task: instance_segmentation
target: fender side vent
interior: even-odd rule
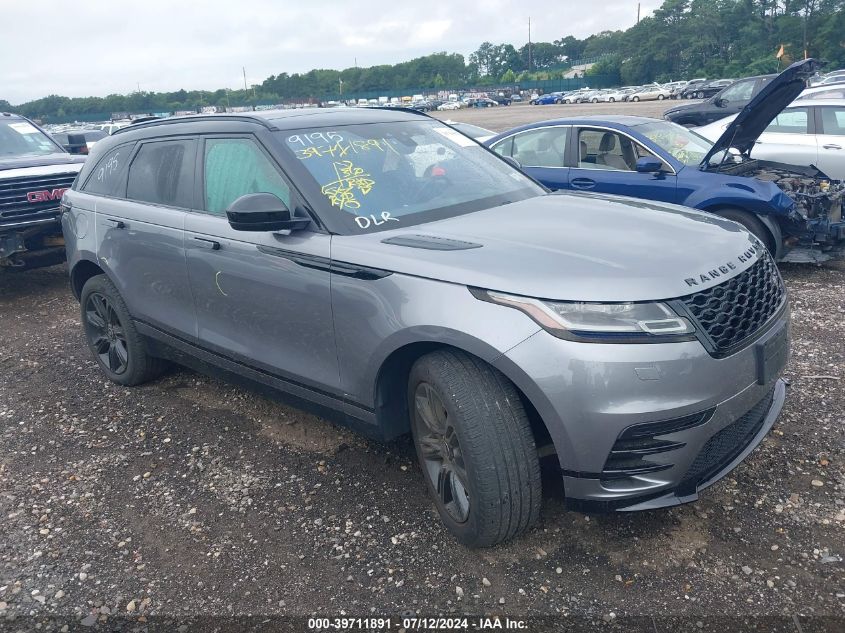
[[[433,236],[421,235],[401,235],[382,240],[382,243],[386,244],[431,250],[441,250],[445,251],[458,250],[468,250],[482,247],[481,244]]]

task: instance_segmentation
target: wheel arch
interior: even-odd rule
[[[392,351],[380,365],[376,378],[374,399],[376,420],[383,437],[389,440],[410,432],[410,422],[408,406],[408,381],[411,368],[416,360],[429,353],[439,350],[452,350],[461,352],[477,358],[503,374],[514,386],[519,395],[529,420],[536,445],[539,449],[552,443],[551,436],[546,424],[532,400],[520,385],[526,383],[513,373],[509,364],[501,365],[496,362],[502,355],[492,358],[469,345],[459,345],[429,340],[408,343]]]
[[[723,217],[724,211],[736,211],[748,214],[762,223],[762,224],[768,232],[771,243],[774,247],[773,255],[776,260],[781,258],[784,254],[783,235],[779,224],[772,219],[769,215],[761,214],[740,205],[722,204],[717,204],[705,208],[701,208],[701,210]]]
[[[80,300],[82,290],[86,282],[91,278],[100,274],[108,274],[99,265],[92,261],[87,259],[82,259],[75,264],[72,269],[70,274],[72,291],[77,300]]]

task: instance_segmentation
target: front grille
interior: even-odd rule
[[[0,180],[0,222],[7,221],[17,221],[55,212],[58,208],[60,203],[60,199],[49,199],[33,203],[28,200],[27,194],[31,192],[41,192],[45,191],[51,193],[58,189],[70,188],[76,176],[76,173],[62,173],[64,174],[37,176],[29,176]]]
[[[679,486],[678,491],[681,496],[694,493],[699,485],[712,477],[739,455],[749,444],[760,430],[771,407],[774,397],[774,386],[768,394],[750,410],[741,417],[714,435],[706,442],[688,470]]]
[[[785,288],[772,258],[765,251],[755,264],[738,275],[719,285],[680,299],[701,328],[712,340],[717,352],[725,353],[735,348],[762,328],[777,313],[785,298]]]

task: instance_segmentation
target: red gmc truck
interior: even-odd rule
[[[7,270],[20,270],[57,264],[64,260],[65,252],[59,216],[62,195],[72,184],[86,157],[69,154],[38,126],[24,117],[0,112],[0,273]]]

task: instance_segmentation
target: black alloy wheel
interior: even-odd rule
[[[93,292],[87,297],[84,309],[85,319],[85,330],[92,347],[105,367],[116,375],[124,374],[128,368],[129,358],[129,351],[124,328],[116,311],[109,298],[98,292]]]

